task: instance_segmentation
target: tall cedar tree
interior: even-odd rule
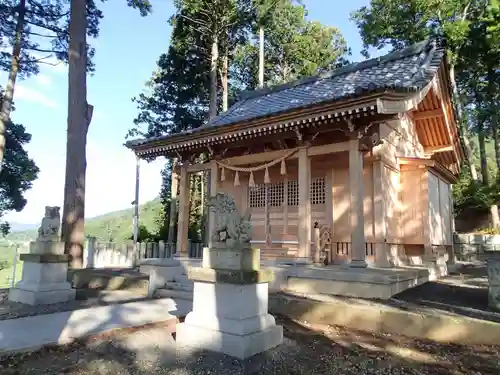
[[[3,50],[0,54],[0,69],[4,70],[9,72],[3,103],[0,112],[0,172],[5,148],[5,140],[4,136],[6,125],[10,118],[15,86],[18,75],[22,77],[38,73],[40,64],[44,64],[59,60],[68,61],[68,29],[69,17],[68,6],[69,0],[53,0],[40,2],[35,0],[0,0],[0,40],[4,42]],[[87,1],[88,35],[94,37],[98,36],[98,28],[102,13],[96,7],[94,0]],[[88,59],[88,70],[93,71],[92,59]],[[95,51],[89,46],[87,53],[92,57]]]
[[[230,100],[229,93],[235,94],[243,89],[257,87],[258,52],[255,40],[248,39],[262,24],[266,31],[266,77],[269,83],[279,83],[317,73],[337,65],[347,50],[344,40],[338,30],[305,20],[306,9],[289,0],[273,0],[273,10],[266,18],[256,11],[255,3],[251,1],[233,1],[230,8],[221,13],[214,10],[226,1],[208,0],[177,1],[177,14],[171,18],[173,29],[169,50],[158,59],[158,68],[148,83],[145,92],[133,99],[137,104],[139,113],[134,122],[136,126],[128,132],[128,136],[155,136],[174,133],[199,127],[210,117],[210,99],[213,92],[222,93],[222,100],[217,102],[217,107],[224,110]],[[205,192],[206,176],[201,180],[197,175],[192,182],[193,193],[197,198],[191,213],[195,215]],[[162,195],[164,202],[170,202],[170,187],[165,186],[172,166],[167,165],[163,173],[164,181]],[[214,67],[213,50],[214,34],[209,32],[216,17],[217,56],[215,70],[220,79],[214,79]],[[201,225],[192,218],[191,233],[198,232]],[[215,82],[218,86],[214,89],[211,83]]]
[[[88,7],[94,0],[71,0],[70,5],[69,38],[68,61],[69,65],[68,74],[68,116],[66,158],[66,169],[63,212],[61,230],[62,239],[65,244],[65,252],[70,255],[70,265],[74,268],[81,268],[83,264],[85,202],[86,154],[86,137],[92,114],[92,107],[88,105],[86,83],[88,52],[86,37],[89,29],[88,18]],[[142,15],[146,15],[151,9],[151,5],[148,0],[127,0],[128,4],[139,9]]]

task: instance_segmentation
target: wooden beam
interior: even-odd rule
[[[418,111],[412,112],[412,116],[415,121],[427,119],[430,119],[438,117],[444,117],[443,109],[442,108],[438,108],[436,109],[424,111]]]
[[[211,163],[204,163],[200,164],[196,164],[188,165],[187,167],[187,171],[190,173],[194,173],[212,169],[211,168]]]
[[[433,154],[443,152],[453,151],[454,149],[455,148],[451,145],[440,145],[442,146],[438,146],[426,147],[424,149],[424,154]]]
[[[255,154],[238,156],[225,159],[223,161],[232,166],[259,163],[263,163],[278,159],[291,151],[287,148],[286,150],[282,150],[266,152]],[[333,153],[348,151],[349,143],[347,142],[342,142],[325,145],[307,147],[307,157]],[[290,157],[290,159],[297,158],[299,153],[296,153]]]
[[[399,165],[404,165],[427,166],[432,167],[435,165],[435,161],[430,159],[419,158],[401,157],[397,157]]]
[[[434,88],[435,93],[440,103],[444,116],[444,121],[448,138],[450,144],[454,145],[454,138],[453,133],[451,127],[452,127],[453,113],[453,109],[448,113],[448,105],[452,106],[451,105],[451,98],[447,97],[446,102],[443,98],[444,89],[443,82],[443,78],[446,79],[444,72],[444,67],[443,62],[438,72],[438,77],[441,76],[439,80],[439,84],[436,84]],[[457,164],[461,159],[459,156],[457,150],[453,146],[453,151]],[[457,124],[453,122],[456,128]]]

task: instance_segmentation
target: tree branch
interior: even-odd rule
[[[25,23],[41,28],[51,31],[57,34],[61,33],[64,34],[68,35],[68,31],[61,28],[59,28],[47,25],[42,25],[38,23],[27,20],[25,20]]]
[[[472,2],[473,1],[469,1],[465,7],[462,15],[461,21],[465,21],[467,17],[468,10]]]
[[[47,53],[52,53],[50,54],[54,53],[59,52],[59,51],[43,49],[38,48],[34,47],[27,47],[26,49],[38,52]]]
[[[208,32],[212,32],[211,31],[209,27],[209,26],[201,21],[197,20],[182,14],[179,14],[179,16],[183,17],[183,18],[196,24],[197,24],[203,28],[205,28]]]
[[[30,31],[25,31],[24,34],[32,35],[40,37],[49,38],[57,38],[57,35],[47,35],[34,32]]]
[[[36,11],[27,9],[26,12],[28,13],[32,13],[42,17],[51,19],[55,20],[69,15],[70,11],[64,13],[58,14],[54,13],[53,11],[47,12],[47,7],[45,8],[40,4],[33,0],[28,0],[28,3],[35,7],[39,9],[41,13],[37,12]]]

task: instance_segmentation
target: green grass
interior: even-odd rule
[[[16,246],[11,246],[3,244],[0,244],[0,288],[7,288],[11,286],[10,280],[12,279],[14,266],[13,268],[15,252],[16,252]],[[16,279],[18,282],[21,278],[22,272],[22,263],[18,260],[16,264]],[[23,247],[24,246],[20,245],[20,251],[24,251]]]
[[[103,241],[120,242],[130,239],[133,232],[133,219],[134,209],[131,208],[112,212],[86,220],[85,227],[85,232],[86,236],[93,236]],[[139,207],[140,225],[146,227],[150,233],[156,233],[160,226],[160,221],[162,217],[162,207],[160,199],[156,199],[145,203]],[[35,240],[37,236],[37,229],[29,230],[10,233],[5,239],[12,241],[28,241]]]

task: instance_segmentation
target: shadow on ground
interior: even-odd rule
[[[436,281],[428,282],[419,286],[407,290],[393,297],[389,304],[393,306],[404,308],[401,302],[423,307],[451,312],[455,314],[497,322],[500,322],[500,314],[496,312],[488,307],[488,283],[486,266],[483,264],[467,265],[461,268],[460,272],[451,274],[445,278]]]
[[[381,335],[329,326],[313,326],[301,324],[278,315],[277,322],[284,325],[285,341],[283,345],[245,361],[237,360],[224,355],[209,352],[191,351],[185,348],[176,348],[174,337],[167,328],[151,328],[116,334],[98,339],[82,340],[66,346],[47,348],[31,354],[18,354],[0,359],[0,372],[4,375],[40,374],[40,369],[46,369],[45,374],[97,374],[101,375],[164,374],[321,374],[413,374],[454,375],[478,373],[487,375],[500,373],[498,358],[500,347],[449,345],[442,345],[429,341],[412,339],[394,335]]]

